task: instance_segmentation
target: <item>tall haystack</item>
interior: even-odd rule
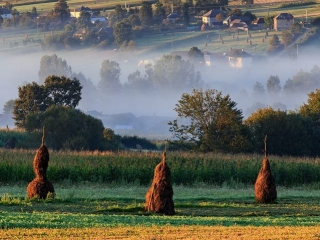
[[[150,211],[158,213],[162,213],[167,215],[171,215],[175,214],[173,198],[173,190],[171,184],[171,173],[169,168],[166,162],[166,149],[162,155],[162,160],[156,167],[154,171],[154,176],[152,184],[148,191],[147,190],[146,197],[145,210],[149,212]]]
[[[277,197],[277,193],[275,179],[271,172],[269,160],[268,160],[266,152],[266,141],[267,135],[264,140],[265,144],[265,151],[264,149],[265,155],[262,164],[262,165],[255,183],[255,197],[257,202],[262,203],[270,203],[275,201]]]
[[[46,173],[48,167],[49,157],[49,153],[47,148],[44,143],[44,128],[43,131],[42,143],[41,147],[37,150],[35,157],[34,156],[33,166],[36,177],[32,182],[30,182],[27,188],[27,194],[30,199],[35,197],[45,199],[47,198],[48,193],[51,193],[53,197],[54,195],[54,188],[53,186],[47,178]]]

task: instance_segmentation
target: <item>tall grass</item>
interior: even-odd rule
[[[149,185],[152,179],[154,168],[161,159],[160,153],[133,153],[121,152],[117,153],[105,152],[75,152],[63,151],[65,152],[50,151],[50,159],[48,171],[48,178],[54,183],[63,182],[80,183],[84,181],[102,183],[134,183],[142,185]],[[198,183],[205,183],[219,186],[246,185],[253,185],[261,166],[262,156],[256,155],[206,154],[168,152],[167,162],[171,170],[173,184],[182,185],[192,185]],[[307,184],[316,184],[320,183],[320,159],[303,158],[283,157],[270,156],[271,170],[275,176],[277,185],[288,186],[299,186]],[[0,149],[0,183],[29,182],[35,177],[33,172],[32,165],[33,158],[35,154],[35,150],[8,150]]]

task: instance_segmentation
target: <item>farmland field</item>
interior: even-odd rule
[[[174,196],[176,215],[168,216],[145,212],[144,207],[145,195],[152,179],[153,169],[160,160],[160,153],[130,153],[50,152],[50,159],[48,171],[48,177],[55,187],[56,197],[45,200],[29,200],[26,196],[26,186],[34,177],[32,170],[32,159],[35,151],[13,150],[15,151],[0,151],[0,238],[47,239],[168,239],[203,239],[204,237],[212,239],[288,239],[319,239],[320,224],[319,159],[279,157],[270,156],[271,168],[277,180],[278,200],[273,204],[256,204],[254,196],[253,185],[261,163],[261,156],[253,155],[195,154],[168,153],[167,161],[172,173]],[[198,174],[205,176],[204,168],[211,173],[212,181],[201,180]]]
[[[231,238],[236,239],[287,239],[317,239],[319,235],[320,208],[319,204],[320,194],[318,190],[304,190],[297,188],[290,189],[281,187],[278,188],[279,195],[277,203],[265,205],[255,203],[253,188],[241,188],[217,187],[209,185],[199,185],[190,187],[182,186],[174,186],[174,199],[176,212],[176,216],[166,216],[144,212],[144,196],[148,187],[133,185],[106,185],[85,183],[74,185],[56,185],[56,198],[52,200],[26,200],[25,195],[25,187],[21,182],[18,185],[0,186],[0,228],[0,238],[12,238],[35,239],[41,238],[52,239],[56,238],[109,239],[164,239],[202,239],[206,236],[212,239],[220,238],[225,239]]]

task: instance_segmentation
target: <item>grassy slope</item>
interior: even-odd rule
[[[159,50],[163,53],[170,53],[172,50],[177,51],[186,51],[195,46],[204,51],[215,52],[228,52],[230,48],[239,49],[243,49],[252,54],[264,54],[271,36],[275,33],[271,31],[268,38],[263,42],[264,31],[252,31],[250,40],[252,41],[251,46],[247,41],[247,34],[241,31],[239,37],[236,32],[219,31],[209,31],[204,33],[198,32],[194,32],[178,33],[165,35],[161,34],[153,35],[135,39],[137,48],[133,53],[135,54],[148,53]],[[279,5],[264,5],[242,6],[241,7],[243,11],[250,10],[258,17],[266,16],[268,12],[272,15],[278,14],[281,12],[289,12],[298,17],[304,17],[307,9],[309,17],[311,16],[320,15],[320,5],[318,0],[318,4],[305,6],[285,8],[279,8]],[[21,43],[27,33],[28,32],[14,32],[6,35],[6,42],[0,40],[0,51],[4,52],[13,51],[17,52],[21,51],[25,52],[39,50],[38,44],[28,45],[27,47],[23,47]],[[117,1],[89,1],[69,0],[68,5],[71,10],[80,5],[84,5],[93,8],[102,8],[109,7],[115,4],[124,3]],[[54,2],[48,3],[40,3],[33,5],[27,5],[15,7],[21,12],[30,11],[33,6],[37,7],[38,12],[45,11],[52,9]],[[35,39],[39,39],[43,38],[45,33],[36,34],[36,30],[30,30],[29,37],[33,37]],[[9,49],[9,41],[20,43],[18,47]],[[219,38],[219,34],[225,42],[222,44]],[[238,36],[239,40],[235,39]]]

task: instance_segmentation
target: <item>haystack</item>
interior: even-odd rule
[[[255,197],[257,202],[262,203],[270,203],[276,200],[277,196],[277,193],[275,179],[271,172],[270,165],[268,158],[265,157],[263,160],[262,165],[255,183]]]
[[[146,198],[145,209],[146,211],[150,211],[158,213],[162,213],[167,215],[171,215],[175,214],[173,198],[173,190],[171,184],[171,173],[169,168],[166,162],[166,151],[164,151],[162,155],[162,160],[156,167],[154,171],[154,176],[152,184],[146,194]]]
[[[255,184],[255,197],[257,202],[262,203],[270,203],[276,200],[277,196],[277,193],[275,179],[271,172],[269,160],[268,160],[266,152],[266,142],[267,136],[266,136],[264,141],[265,145],[265,149],[264,151],[265,155],[262,164],[262,166],[257,177]]]
[[[33,166],[36,177],[32,182],[30,182],[27,188],[27,192],[28,198],[33,198],[35,197],[45,199],[47,198],[48,193],[51,193],[53,197],[54,195],[54,188],[53,186],[47,178],[46,173],[48,167],[49,157],[49,153],[47,148],[44,143],[44,128],[43,131],[42,143],[41,147],[37,150],[35,157],[34,156]]]
[[[48,193],[51,193],[54,198],[54,188],[50,181],[46,178],[40,178],[36,177],[32,182],[30,182],[27,188],[27,194],[29,199],[36,198],[46,199],[48,195]]]

